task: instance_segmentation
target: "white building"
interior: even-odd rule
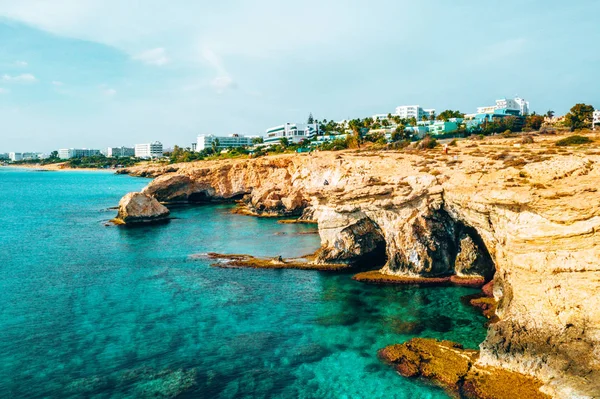
[[[196,151],[202,151],[209,148],[213,148],[213,142],[217,150],[221,150],[229,148],[233,148],[252,145],[252,138],[237,134],[233,134],[228,136],[200,135],[197,138],[196,148],[195,146]]]
[[[10,160],[14,162],[22,161],[23,159],[23,154],[21,153],[14,152],[10,152],[8,155]]]
[[[429,118],[435,114],[435,109],[424,109],[418,105],[408,105],[406,106],[400,106],[396,107],[395,114],[401,118],[406,119],[415,118],[417,121],[422,120],[423,116]]]
[[[42,153],[38,153],[29,152],[25,153],[22,153],[22,159],[26,161],[29,160],[40,160],[45,158],[44,154]]]
[[[106,152],[107,156],[108,157],[131,157],[135,156],[135,150],[134,148],[126,147],[108,147]]]
[[[521,113],[521,115],[525,116],[529,114],[529,102],[528,102],[523,99],[519,97],[515,97],[515,102],[519,105]]]
[[[503,109],[511,111],[518,111],[520,115],[525,116],[529,114],[529,104],[530,103],[519,97],[515,97],[514,99],[509,99],[505,98],[496,100],[496,105],[492,106],[485,106],[477,108],[477,114],[493,114],[495,111]]]
[[[96,156],[100,155],[100,150],[90,149],[77,149],[72,148],[68,149],[58,149],[58,155],[60,159],[65,159],[80,158],[87,157]]]
[[[158,158],[163,156],[163,144],[157,141],[152,143],[138,144],[135,145],[134,153],[135,157],[140,158],[148,159],[149,158]]]
[[[298,143],[303,140],[310,139],[318,135],[319,128],[317,123],[309,124],[295,123],[297,124],[287,123],[286,124],[273,127],[266,130],[266,134],[264,138],[264,143],[274,144],[279,143],[282,138],[287,138],[290,143]]]
[[[596,126],[596,125],[600,125],[600,110],[595,110],[593,113],[593,128],[597,127]]]

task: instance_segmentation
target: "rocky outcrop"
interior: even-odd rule
[[[415,338],[403,344],[390,346],[381,350],[379,354],[383,359],[393,365],[400,374],[408,378],[421,377],[431,380],[447,390],[454,396],[458,395],[462,398],[487,399],[550,399],[550,396],[539,391],[542,384],[539,380],[519,373],[483,366],[477,365],[478,351],[465,349],[460,345],[452,342],[427,339]]]
[[[123,197],[119,203],[118,214],[114,221],[118,224],[125,224],[130,225],[134,224],[153,223],[168,221],[170,212],[165,206],[161,204],[154,198],[148,195],[141,193],[129,193]]]
[[[449,156],[428,151],[410,153],[388,152],[322,153],[314,155],[291,155],[254,159],[176,165],[176,171],[159,175],[143,192],[163,201],[186,202],[240,198],[251,213],[259,215],[303,215],[318,222],[322,245],[317,257],[320,262],[340,262],[368,261],[382,255],[386,260],[379,274],[407,278],[494,278],[495,317],[476,363],[486,367],[499,367],[538,377],[544,384],[543,391],[557,397],[594,397],[600,395],[600,207],[597,185],[600,174],[600,152],[595,149],[566,149],[557,154],[551,138],[537,138],[526,149],[514,147],[516,140],[486,140],[482,142],[461,142]]]

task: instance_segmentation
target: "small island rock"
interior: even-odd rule
[[[170,211],[155,198],[146,194],[137,192],[133,192],[125,195],[119,202],[118,215],[113,221],[118,224],[128,224],[151,223],[162,222],[168,220]]]

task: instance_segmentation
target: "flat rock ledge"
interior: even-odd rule
[[[132,192],[124,196],[119,202],[117,218],[113,219],[113,223],[121,225],[130,225],[156,223],[165,222],[169,220],[170,211],[155,198],[146,194],[137,192]]]
[[[552,398],[539,390],[542,385],[541,381],[529,376],[497,368],[477,365],[476,362],[479,356],[479,351],[465,349],[459,344],[452,342],[421,338],[415,338],[403,344],[391,345],[379,351],[380,358],[394,366],[402,376],[410,378],[424,378],[430,380],[448,391],[453,396],[468,399],[549,399]]]
[[[401,276],[386,274],[379,271],[369,271],[356,274],[353,278],[355,281],[378,285],[432,285],[436,286],[453,285],[473,287],[482,287],[485,283],[485,279],[481,277],[461,277],[457,276],[435,277]]]
[[[193,255],[191,259],[198,258],[211,259],[216,261],[211,266],[225,268],[244,268],[267,269],[291,269],[306,270],[329,271],[337,271],[349,268],[349,265],[343,264],[314,263],[314,255],[309,255],[297,258],[285,259],[278,257],[273,258],[265,257],[255,257],[250,255],[238,254],[230,254],[208,253],[200,255]]]

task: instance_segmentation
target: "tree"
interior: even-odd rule
[[[216,154],[220,143],[218,139],[214,139],[211,144],[211,145],[213,152],[214,153]]]
[[[254,137],[256,138],[252,138],[251,142],[253,143],[251,144],[260,144],[264,143],[264,138],[262,137]]]
[[[388,119],[384,119],[381,123],[383,127],[389,127],[390,125],[390,123]]]
[[[553,118],[555,113],[554,111],[550,110],[548,110],[546,114],[546,117],[549,118]]]
[[[530,129],[534,131],[536,131],[540,129],[544,121],[544,117],[541,115],[531,114],[526,117],[525,124],[525,128]]]
[[[457,110],[456,111],[450,110],[445,110],[438,115],[437,119],[440,120],[447,121],[452,118],[464,118],[464,114]]]
[[[346,141],[348,145],[348,148],[360,148],[360,134],[363,124],[360,119],[352,119],[348,124],[353,133],[352,137],[348,137]],[[366,119],[371,119],[370,117]]]
[[[287,148],[290,144],[290,142],[287,137],[283,137],[280,139],[280,143],[282,147]]]
[[[393,142],[394,142],[407,138],[406,132],[405,131],[406,127],[404,125],[400,124],[400,126],[399,124],[393,133],[392,131],[391,137]]]
[[[56,151],[52,151],[50,154],[49,158],[55,159],[58,158],[58,151],[54,150]]]
[[[565,117],[565,124],[573,131],[576,129],[582,129],[589,126],[592,120],[594,110],[593,106],[581,103],[578,103],[570,109],[570,111]]]
[[[423,115],[421,119],[423,120],[421,121],[427,121],[429,120],[428,116],[424,115]]]
[[[415,126],[417,125],[417,121],[415,117],[410,117],[412,118],[409,118],[408,122],[411,126]]]
[[[314,117],[313,117],[312,113],[310,113],[307,121],[308,124],[312,124],[315,123]]]

